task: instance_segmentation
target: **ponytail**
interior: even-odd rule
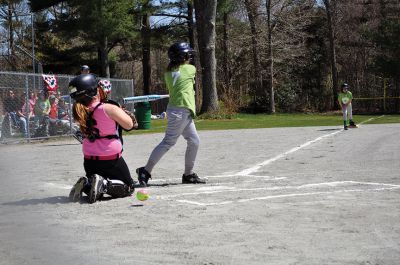
[[[191,58],[189,53],[185,53],[187,54],[182,55],[177,58],[174,58],[172,61],[171,59],[168,65],[167,68],[168,71],[171,71],[175,69],[179,68],[179,66],[184,64]]]
[[[106,93],[103,89],[99,89],[99,94],[100,102],[103,102],[107,100],[108,99],[108,95]]]
[[[77,102],[76,101],[73,105],[73,116],[74,120],[78,122],[80,127],[80,131],[84,134],[82,135],[86,137],[88,136],[88,132],[87,121],[89,114],[89,107],[84,105],[84,104]]]
[[[184,63],[185,62],[171,61],[170,62],[167,67],[167,70],[170,71],[174,70],[175,69],[179,68],[180,65]]]

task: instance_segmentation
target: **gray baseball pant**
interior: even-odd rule
[[[179,107],[175,107],[167,106],[167,120],[168,118],[167,128],[163,139],[160,144],[157,145],[152,152],[145,167],[146,170],[150,173],[158,162],[163,156],[171,147],[175,145],[180,135],[182,135],[187,142],[187,146],[185,154],[185,167],[184,174],[188,175],[193,173],[193,169],[197,154],[199,146],[200,141],[194,122],[188,109]]]

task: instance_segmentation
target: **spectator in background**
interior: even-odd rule
[[[14,125],[16,125],[18,124],[17,117],[17,113],[19,105],[20,104],[19,101],[15,95],[14,91],[13,90],[9,90],[6,97],[4,99],[3,104],[5,113],[8,113],[10,116],[11,120]]]
[[[58,106],[55,95],[50,95],[49,98],[50,107],[49,114],[49,131],[51,135],[57,134],[56,133],[57,129],[58,115]]]
[[[49,119],[50,107],[49,96],[48,92],[43,90],[39,95],[39,98],[36,104],[34,109],[35,117],[35,121],[37,129],[37,133],[39,137],[39,135],[45,136],[49,136]]]
[[[23,104],[21,108],[17,110],[16,115],[17,113],[17,118],[20,129],[26,139],[28,136],[27,131],[27,127],[29,116],[29,112],[26,111],[26,104],[23,100]]]
[[[28,113],[29,119],[33,119],[35,115],[34,113],[34,109],[37,101],[37,97],[36,92],[32,91],[29,91],[29,97],[28,102],[29,106]],[[25,103],[22,107],[22,109],[24,112],[28,109],[25,107],[27,107]]]
[[[64,99],[60,97],[57,104],[58,108],[58,119],[61,120],[65,120],[69,121],[69,115],[68,117],[69,112],[68,110],[68,106],[64,100]]]
[[[35,116],[34,111],[37,99],[36,93],[33,91],[29,91],[28,106],[27,105],[25,101],[25,97],[22,99],[24,103],[23,104],[20,110],[17,111],[17,115],[19,119],[19,123],[21,128],[21,132],[23,133],[26,138],[27,136],[27,127],[29,123],[29,120],[34,119]]]

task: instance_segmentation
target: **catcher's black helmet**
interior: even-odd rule
[[[188,43],[184,42],[179,42],[172,45],[171,45],[168,51],[168,56],[170,60],[170,61],[181,62],[182,62],[191,58],[193,51],[193,50]]]
[[[349,88],[350,87],[347,83],[343,83],[341,87],[342,89],[345,88]]]
[[[87,98],[91,98],[97,94],[97,88],[98,82],[95,75],[91,74],[81,74],[70,81],[69,85],[70,93],[71,98],[77,101],[87,101]]]

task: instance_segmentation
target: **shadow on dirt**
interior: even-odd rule
[[[331,129],[326,129],[316,130],[319,131],[323,132],[334,131],[338,131],[342,129],[338,128],[329,128]]]
[[[70,203],[69,198],[66,196],[53,196],[55,197],[50,197],[38,199],[26,199],[18,201],[10,202],[3,203],[2,205],[21,206],[35,205],[44,204],[63,204]]]

